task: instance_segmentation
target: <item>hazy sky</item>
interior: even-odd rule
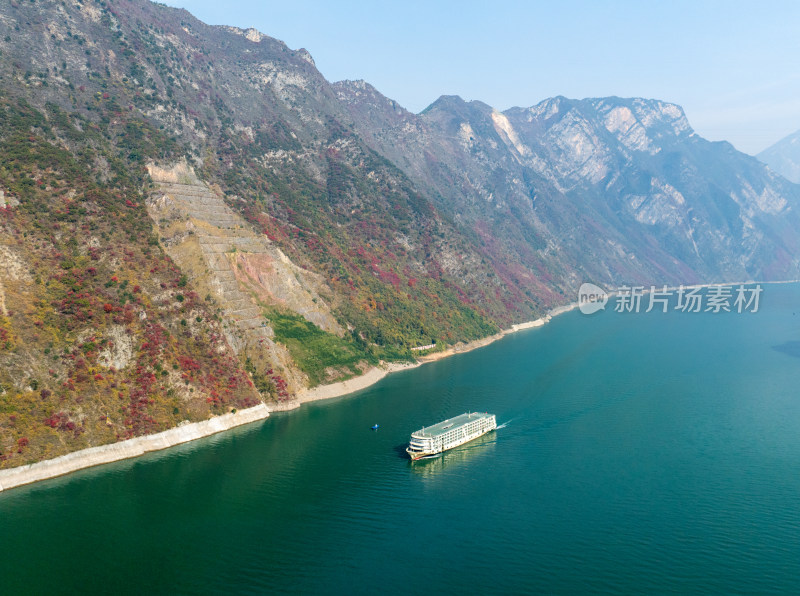
[[[168,0],[167,4],[184,7],[206,23],[251,27],[286,42],[291,49],[306,47],[327,80],[364,79],[411,111],[419,112],[442,94],[456,94],[468,100],[479,99],[499,109],[532,105],[555,94],[575,98],[616,95],[656,98],[681,104],[697,133],[712,140],[726,139],[743,151],[754,154],[800,128],[800,1],[624,1],[438,2],[434,1],[374,2],[299,0],[235,0]]]

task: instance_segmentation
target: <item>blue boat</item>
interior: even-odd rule
[[[380,425],[376,424],[371,427],[372,430],[378,430],[379,426]]]

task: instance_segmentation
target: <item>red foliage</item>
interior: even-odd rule
[[[382,282],[390,284],[397,290],[400,284],[400,279],[396,272],[390,271],[385,271],[379,268],[376,263],[373,262],[372,267],[374,272],[377,276]]]
[[[289,397],[286,380],[279,375],[275,374],[271,374],[273,369],[269,369],[268,373],[275,386],[277,394],[278,401],[286,401]]]
[[[54,413],[48,418],[43,421],[48,426],[55,429],[63,431],[69,430],[73,431],[76,427],[75,423],[71,421],[68,414],[62,411],[58,413]]]
[[[186,356],[179,356],[178,359],[179,366],[185,371],[201,370],[201,364],[190,357]]]

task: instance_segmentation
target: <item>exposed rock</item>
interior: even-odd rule
[[[0,269],[3,273],[3,277],[10,280],[29,283],[33,281],[25,262],[17,251],[7,246],[0,245]]]
[[[134,356],[134,349],[133,338],[127,334],[124,327],[119,325],[112,325],[107,332],[107,337],[111,340],[109,345],[98,353],[98,362],[106,367],[112,367],[117,370],[121,370],[127,366]]]
[[[225,314],[224,330],[229,343],[240,355],[249,357],[263,367],[283,370],[294,392],[307,383],[305,376],[297,369],[287,351],[273,340],[273,330],[269,327],[259,304],[290,309],[325,330],[342,336],[344,332],[331,314],[329,306],[317,291],[325,287],[322,278],[296,266],[263,235],[256,233],[246,221],[226,205],[224,200],[198,179],[192,167],[184,161],[168,168],[148,164],[148,170],[160,189],[148,202],[148,212],[158,225],[166,249],[181,268],[192,274],[193,283],[209,289]]]

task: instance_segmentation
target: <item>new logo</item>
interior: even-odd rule
[[[579,287],[578,300],[578,307],[583,314],[591,314],[604,309],[608,301],[608,295],[603,289],[596,285],[591,283],[584,283]]]

